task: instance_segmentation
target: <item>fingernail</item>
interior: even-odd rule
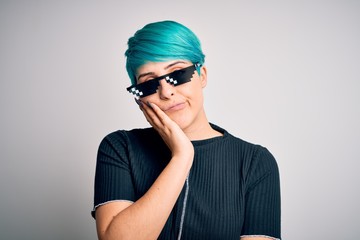
[[[151,109],[152,107],[152,106],[150,102],[148,101],[147,100],[147,104]]]
[[[135,98],[135,101],[141,108],[143,105],[142,101],[139,100]]]

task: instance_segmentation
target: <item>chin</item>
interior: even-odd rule
[[[191,120],[183,116],[177,116],[175,117],[170,117],[174,122],[178,124],[179,127],[183,130],[187,128],[190,124],[191,121],[189,121]]]

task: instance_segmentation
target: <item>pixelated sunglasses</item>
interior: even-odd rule
[[[131,85],[131,86],[126,88],[128,92],[134,95],[136,99],[137,99],[148,96],[152,94],[156,93],[157,90],[160,84],[159,81],[163,79],[168,83],[173,85],[176,86],[186,83],[190,81],[194,73],[194,71],[198,69],[198,68],[202,66],[198,63],[195,64],[190,66],[182,69],[176,70],[168,74],[161,76],[155,78],[144,82],[143,83]]]

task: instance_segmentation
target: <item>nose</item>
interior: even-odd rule
[[[160,86],[159,87],[160,98],[163,99],[167,99],[174,95],[175,89],[175,88],[172,84],[168,83],[167,83],[165,79],[163,79],[159,81]]]

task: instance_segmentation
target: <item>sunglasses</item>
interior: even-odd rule
[[[168,83],[174,85],[172,86],[177,86],[185,83],[190,82],[195,70],[202,66],[198,63],[195,64],[190,66],[182,69],[177,70],[165,75],[160,76],[150,80],[143,82],[143,83],[131,85],[130,87],[126,88],[128,92],[134,95],[136,99],[137,99],[148,96],[154,94],[157,90],[160,84],[159,81],[163,79]]]

